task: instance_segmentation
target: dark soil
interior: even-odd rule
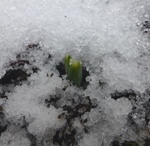
[[[96,108],[97,106],[96,101],[91,100],[89,96],[85,97],[83,95],[79,95],[78,93],[71,94],[69,93],[65,93],[62,89],[62,93],[54,96],[50,96],[50,98],[45,100],[45,104],[48,108],[49,107],[52,105],[56,108],[61,108],[65,111],[57,117],[60,119],[64,119],[66,120],[66,124],[62,127],[56,131],[55,135],[53,137],[53,141],[54,145],[56,143],[60,145],[61,146],[63,145],[68,146],[76,146],[78,142],[76,138],[75,139],[77,132],[78,134],[78,130],[74,128],[72,124],[75,118],[79,118],[79,119],[83,126],[84,132],[87,133],[88,131],[85,125],[84,125],[87,121],[87,119],[83,119],[80,117],[86,113],[86,112],[90,112],[92,108]],[[64,99],[66,101],[65,106],[63,103]],[[71,106],[70,104],[71,102]],[[75,99],[77,100],[74,100]]]
[[[123,97],[126,98],[130,99],[129,98],[130,96],[135,97],[136,95],[136,93],[131,89],[129,90],[125,90],[121,92],[115,91],[115,92],[111,94],[111,98],[115,99],[116,100]]]

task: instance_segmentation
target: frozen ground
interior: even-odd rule
[[[136,145],[149,146],[150,110],[150,30],[150,4],[149,0],[49,0],[10,0],[1,0],[0,3],[0,67],[0,146],[119,146]],[[82,59],[84,71],[87,75],[85,85],[78,88],[70,83],[66,78],[63,68],[64,57],[67,52],[74,58]]]

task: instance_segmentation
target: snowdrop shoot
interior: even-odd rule
[[[77,60],[76,60],[72,58],[71,57],[69,54],[66,54],[65,57],[65,66],[66,72],[68,76],[67,78],[71,81],[73,81],[73,84],[78,86],[79,88],[82,81],[82,68],[81,61]]]

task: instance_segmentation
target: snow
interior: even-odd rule
[[[143,142],[149,135],[149,116],[150,110],[149,106],[150,68],[150,40],[149,42],[150,32],[149,20],[150,14],[150,2],[147,0],[93,0],[67,0],[63,1],[59,0],[25,0],[27,1],[19,0],[1,0],[0,3],[0,52],[0,78],[4,77],[8,70],[18,69],[18,67],[28,74],[27,80],[23,81],[14,85],[15,79],[11,80],[11,83],[4,85],[0,82],[0,127],[8,126],[5,130],[0,131],[0,146],[20,146],[18,145],[26,146],[33,145],[37,146],[58,145],[66,145],[65,138],[69,145],[75,141],[73,145],[88,146],[111,145],[115,139],[120,143],[127,141],[135,141],[139,143]],[[66,75],[61,75],[56,66],[64,62],[64,56],[69,53],[73,58],[82,60],[82,64],[90,74],[86,79],[89,83],[86,89],[76,87],[66,79]],[[16,65],[23,62],[24,65]],[[115,99],[111,94],[115,93]],[[20,80],[20,76],[15,80]],[[67,135],[73,135],[71,138]]]
[[[21,129],[16,126],[12,126],[14,127],[9,127],[8,130],[10,132],[6,132],[1,135],[0,140],[2,146],[10,146],[8,145],[15,146],[21,146],[19,145],[25,146],[29,146],[31,143],[27,136],[27,135],[26,131]]]

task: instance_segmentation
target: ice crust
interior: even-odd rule
[[[18,59],[16,56],[20,53],[20,59],[29,61],[30,63],[25,63],[23,70],[32,75],[26,80],[15,86],[13,84],[5,85],[0,85],[0,127],[8,126],[0,135],[0,146],[27,146],[31,145],[40,146],[55,146],[60,144],[54,142],[54,135],[68,124],[67,135],[72,130],[76,130],[75,138],[78,142],[73,145],[86,146],[110,146],[115,139],[122,144],[125,141],[137,141],[140,145],[149,136],[150,120],[149,96],[150,94],[150,63],[150,32],[150,9],[149,11],[150,4],[149,0],[89,0],[54,0],[25,0],[0,0],[0,31],[0,78],[2,78],[8,69],[14,69],[10,64]],[[82,64],[90,74],[86,79],[89,83],[86,89],[70,86],[71,83],[66,79],[66,75],[60,77],[60,74],[56,67],[60,62],[64,63],[64,56],[68,53],[75,59],[82,60]],[[68,108],[73,109],[80,107],[82,103],[83,108],[72,112],[77,112],[80,116],[71,117],[71,113],[68,112]],[[56,102],[50,102],[49,108],[44,101],[56,99]],[[32,66],[39,68],[37,73],[33,73]],[[28,47],[29,44],[39,44],[32,48]],[[112,93],[117,94],[112,99]],[[7,98],[2,98],[2,96],[7,96]],[[130,90],[134,91],[133,95]],[[90,102],[87,97],[90,97]],[[69,121],[66,117],[71,119]]]

